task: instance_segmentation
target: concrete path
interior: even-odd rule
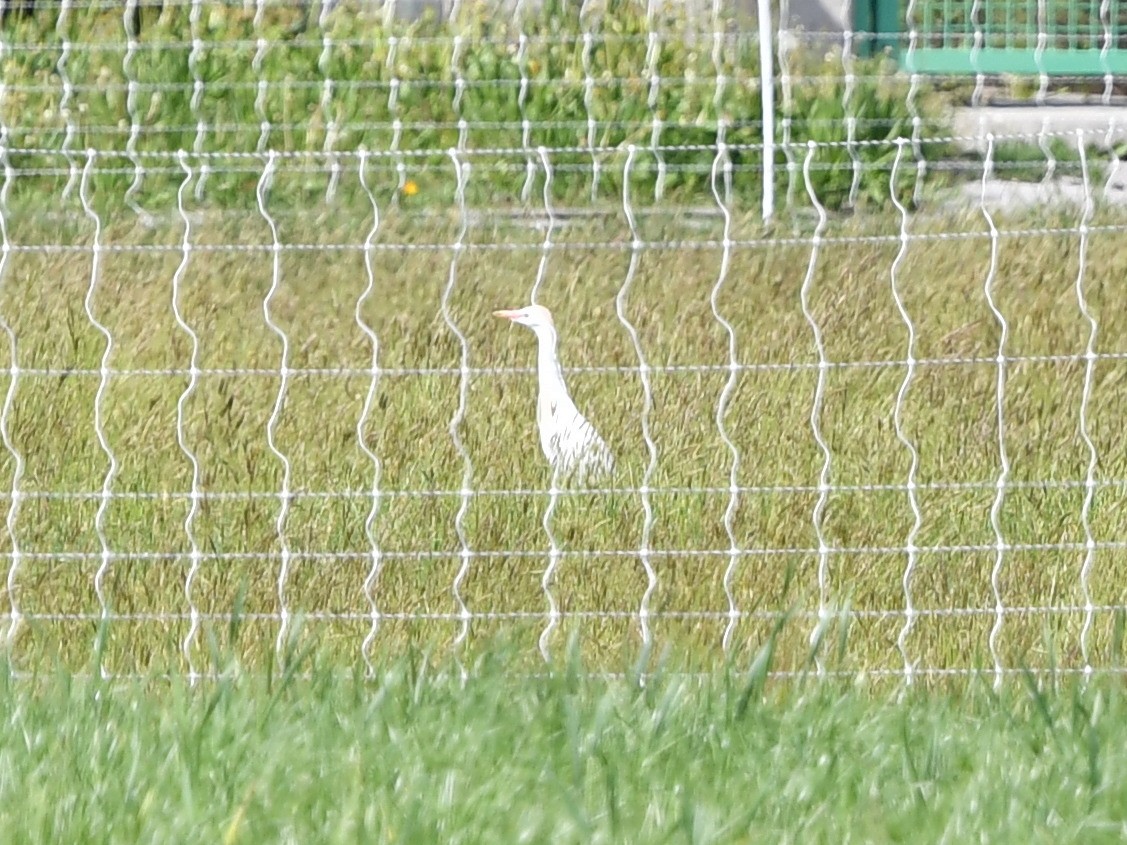
[[[954,115],[953,127],[956,135],[967,140],[962,142],[964,148],[981,153],[986,151],[986,134],[992,133],[996,136],[1011,135],[1036,136],[1041,133],[1049,133],[1063,138],[1082,129],[1090,146],[1105,149],[1112,145],[1127,142],[1127,106],[1079,105],[1033,105],[1017,104],[959,108]]]

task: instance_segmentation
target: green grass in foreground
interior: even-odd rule
[[[832,682],[763,687],[761,671],[718,673],[704,679],[651,676],[644,688],[627,680],[599,680],[569,671],[551,678],[513,677],[489,663],[476,666],[467,683],[417,657],[396,660],[371,683],[294,662],[296,673],[210,683],[192,691],[184,681],[107,684],[60,674],[18,684],[0,672],[0,819],[6,842],[276,842],[608,842],[894,842],[1091,843],[1120,841],[1127,821],[1127,698],[1119,681],[1100,679],[1087,687],[1013,683],[996,697],[984,680],[952,692],[894,695]]]

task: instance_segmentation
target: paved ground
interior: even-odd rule
[[[1103,148],[1115,144],[1127,142],[1127,106],[1077,105],[1038,105],[1015,104],[956,109],[954,120],[955,134],[966,139],[965,147],[984,153],[987,134],[1035,136],[1045,132],[1057,135],[1067,135],[1081,129],[1091,144]]]
[[[1023,182],[992,180],[986,184],[985,203],[992,211],[1015,211],[1023,208],[1073,206],[1081,209],[1088,196],[1081,180],[1073,177],[1059,177],[1047,182]],[[1096,203],[1127,206],[1127,171],[1127,164],[1120,168],[1119,178],[1094,184],[1091,189],[1091,199]],[[977,207],[983,199],[982,183],[975,182],[960,186],[960,197],[965,205]]]
[[[964,148],[981,154],[986,151],[986,134],[1028,136],[1032,143],[1045,134],[1065,140],[1081,129],[1090,149],[1118,149],[1122,158],[1122,146],[1127,143],[1127,105],[1094,105],[1077,103],[1038,105],[1021,103],[957,109],[954,118],[954,130]],[[1063,205],[1082,206],[1088,195],[1081,180],[1070,176],[1058,176],[1049,181],[1025,182],[992,180],[986,184],[985,201],[989,208],[1002,210]],[[1097,202],[1127,207],[1127,160],[1105,172],[1090,188],[1090,196]],[[982,186],[978,181],[961,186],[960,195],[962,201],[976,205],[983,199]]]

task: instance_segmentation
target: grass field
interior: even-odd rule
[[[984,164],[951,146],[944,113],[965,82],[930,89],[892,74],[889,61],[794,49],[780,65],[779,215],[760,224],[762,113],[754,34],[734,28],[722,38],[653,5],[624,0],[591,17],[576,3],[550,3],[522,19],[473,13],[454,25],[388,23],[344,5],[315,25],[297,7],[172,4],[127,38],[121,8],[66,3],[9,19],[0,36],[0,581],[0,825],[7,841],[786,842],[1102,842],[1123,838],[1127,708],[1121,683],[1127,566],[1127,326],[1123,213],[1096,206],[1079,235],[1080,210],[1042,208],[996,223],[949,200]],[[603,489],[554,488],[534,431],[534,338],[491,317],[493,309],[526,305],[534,293],[555,312],[572,394],[618,455],[617,476]],[[1096,195],[1120,158],[1045,138],[1035,147],[1000,138],[991,167],[1000,177],[1025,178],[1085,174]],[[815,203],[831,215],[815,243]],[[787,186],[786,157],[807,169]],[[562,210],[547,234],[545,206]],[[909,665],[925,682],[902,684]]]
[[[787,615],[774,666],[788,672],[806,666],[813,636],[822,668],[846,672],[1111,665],[1118,650],[1125,551],[1124,345],[1122,216],[1100,209],[1084,248],[1081,289],[1099,326],[1094,367],[1084,367],[1090,328],[1075,292],[1081,257],[1077,210],[1040,209],[992,244],[983,215],[950,211],[944,190],[981,173],[981,163],[950,148],[943,112],[954,94],[907,83],[881,58],[856,62],[847,92],[841,55],[797,48],[788,55],[783,154],[807,158],[773,227],[756,222],[762,188],[758,45],[746,29],[702,40],[701,22],[624,1],[593,18],[562,2],[520,21],[479,12],[453,23],[400,24],[345,9],[302,26],[297,8],[171,6],[129,38],[120,9],[61,6],[11,21],[0,106],[3,245],[0,303],[16,352],[0,341],[4,583],[0,595],[12,663],[21,671],[86,665],[100,630],[105,672],[210,672],[214,648],[256,667],[298,628],[345,666],[378,665],[415,645],[469,660],[502,637],[533,667],[576,635],[592,668],[621,669],[644,650],[691,670],[754,651]],[[534,432],[534,339],[491,318],[493,309],[527,304],[534,288],[556,314],[574,395],[619,456],[612,488],[555,496]],[[583,213],[550,234],[513,218],[543,212],[544,198]],[[1026,148],[998,142],[997,172],[1039,174]],[[807,184],[832,214],[816,254]],[[1092,151],[1083,163],[1096,190],[1118,160]],[[1081,170],[1080,156],[1057,139],[1058,174]],[[988,281],[1008,327],[1005,339],[985,297]],[[894,199],[912,207],[906,250]],[[246,626],[237,644],[224,633],[236,611]],[[1087,506],[1085,484],[1094,450],[1096,487]],[[998,425],[999,352],[1006,356]]]
[[[471,661],[477,647],[504,636],[534,666],[550,603],[541,583],[549,561],[544,518],[551,478],[539,451],[534,422],[534,338],[497,322],[494,308],[526,304],[541,264],[543,233],[487,217],[463,234],[466,247],[452,265],[449,247],[459,237],[458,211],[393,210],[386,192],[371,254],[369,281],[363,246],[373,225],[354,173],[346,172],[332,208],[315,201],[267,204],[282,243],[275,277],[268,220],[259,214],[221,214],[184,200],[193,221],[187,260],[178,216],[139,226],[136,216],[105,213],[91,312],[114,339],[106,362],[113,372],[99,398],[104,336],[83,306],[90,289],[92,224],[72,194],[70,212],[48,226],[41,214],[9,214],[9,238],[29,248],[11,254],[0,283],[0,309],[18,336],[20,369],[6,422],[12,446],[23,457],[22,498],[1,535],[14,600],[25,621],[12,639],[15,666],[86,665],[102,613],[113,615],[103,658],[108,672],[208,670],[210,636],[224,649],[227,616],[245,613],[246,630],[236,648],[249,664],[259,663],[275,644],[282,610],[307,617],[304,632],[350,665],[379,663],[409,646],[449,648]],[[996,400],[999,327],[983,295],[992,264],[986,221],[979,215],[912,219],[914,233],[977,232],[974,238],[917,238],[895,267],[919,362],[902,400],[902,433],[918,447],[917,498],[922,517],[910,576],[905,548],[914,522],[906,485],[910,451],[897,438],[892,411],[905,378],[908,330],[898,312],[889,277],[899,250],[899,217],[876,214],[830,220],[808,290],[809,310],[824,336],[826,375],[819,423],[832,459],[822,525],[828,552],[821,556],[813,520],[824,459],[809,425],[819,361],[799,295],[811,259],[811,221],[796,217],[769,234],[737,205],[731,233],[735,246],[715,302],[734,329],[738,370],[722,421],[740,459],[729,526],[731,456],[717,425],[717,402],[729,378],[728,335],[712,313],[711,298],[722,273],[719,217],[696,224],[639,208],[638,238],[663,246],[632,253],[621,211],[558,229],[545,265],[539,299],[555,309],[577,402],[596,424],[620,458],[613,490],[565,492],[549,521],[562,553],[548,587],[563,616],[546,643],[557,651],[573,634],[595,668],[618,668],[634,659],[642,646],[638,615],[650,581],[638,552],[645,543],[654,586],[647,599],[654,654],[689,668],[715,665],[728,624],[729,597],[741,615],[730,634],[733,655],[758,648],[783,613],[797,617],[779,642],[777,669],[805,666],[820,604],[853,611],[821,655],[830,670],[900,671],[898,639],[921,670],[1047,664],[1049,651],[1065,671],[1085,664],[1080,635],[1092,599],[1087,658],[1096,666],[1111,663],[1124,565],[1127,391],[1119,358],[1099,358],[1085,405],[1099,482],[1088,518],[1096,546],[1086,569],[1082,518],[1089,450],[1078,432],[1089,328],[1076,299],[1079,241],[1075,214],[1044,219],[1044,229],[999,238],[992,287],[1007,324],[1004,447],[1010,464],[997,524],[1008,547],[998,565],[990,516],[1000,469]],[[1083,289],[1099,327],[1099,353],[1124,352],[1127,318],[1117,302],[1125,265],[1116,218],[1101,215],[1087,243]],[[177,404],[188,385],[192,345],[172,310],[174,276],[180,313],[198,337],[200,375],[184,404],[183,443],[198,458],[203,495],[192,523],[200,565],[190,574],[189,514],[192,466],[177,440]],[[354,318],[361,297],[361,319],[378,337],[381,368],[362,435],[379,460],[376,518],[370,524],[380,556],[375,577],[367,524],[373,502],[373,462],[355,439],[371,380],[372,342]],[[269,449],[268,428],[279,397],[282,342],[263,318],[268,295],[272,319],[288,340],[288,377],[274,445],[288,458],[293,493],[283,516],[280,494],[284,463]],[[654,518],[647,528],[640,488],[650,460],[641,425],[645,399],[637,354],[621,315],[637,330],[653,397],[646,418],[657,454],[646,497]],[[109,463],[93,424],[96,403],[117,465],[103,508],[100,496]],[[279,197],[298,197],[305,177],[281,169],[273,187]],[[0,489],[11,487],[15,462],[0,456]],[[181,651],[194,608],[202,616],[185,658]],[[990,653],[996,599],[1008,610]],[[904,637],[906,591],[918,613]],[[449,427],[456,418],[464,457],[457,451]],[[74,250],[30,248],[34,244],[74,244]]]
[[[0,816],[9,842],[154,841],[480,842],[484,841],[621,842],[956,842],[1093,843],[1121,841],[1127,776],[1127,708],[1121,683],[1065,684],[1045,690],[1018,682],[996,698],[986,677],[955,692],[895,695],[829,682],[764,686],[760,672],[717,672],[704,680],[656,676],[644,686],[565,672],[551,679],[512,678],[495,662],[478,665],[466,684],[417,657],[394,660],[374,683],[293,662],[297,674],[221,682],[192,690],[181,677],[168,683],[79,681],[62,673],[15,685],[0,672]]]

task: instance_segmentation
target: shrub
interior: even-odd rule
[[[520,25],[467,3],[468,18],[451,25],[434,19],[392,24],[341,7],[326,18],[325,29],[296,30],[300,10],[269,7],[256,23],[254,8],[208,6],[193,24],[190,6],[169,7],[129,49],[119,12],[75,8],[60,21],[43,13],[9,28],[4,71],[8,87],[0,104],[13,164],[21,174],[40,169],[35,179],[16,179],[16,195],[61,191],[88,148],[99,151],[98,190],[120,197],[131,184],[137,197],[172,190],[182,177],[173,151],[232,155],[208,179],[202,195],[225,204],[251,201],[261,162],[239,156],[270,149],[289,154],[372,150],[372,183],[391,191],[408,176],[421,188],[417,201],[449,205],[455,183],[447,149],[461,145],[459,121],[466,121],[465,149],[473,151],[469,198],[474,203],[512,203],[539,182],[539,146],[551,149],[554,197],[559,203],[620,202],[627,147],[637,146],[631,170],[632,197],[640,204],[662,197],[684,203],[713,204],[712,179],[719,125],[730,148],[733,200],[755,206],[761,193],[762,123],[758,47],[753,33],[734,28],[718,43],[670,6],[653,19],[639,0],[612,0],[601,13],[580,21],[578,4],[551,0]],[[887,142],[911,131],[906,87],[885,61],[856,61],[857,80],[847,103],[840,59],[794,54],[793,99],[780,114],[791,146],[777,151],[778,162],[802,162],[807,140],[820,142],[812,174],[819,199],[833,209],[847,203],[854,183],[854,156],[860,163],[859,199],[888,202],[887,171],[896,147]],[[323,160],[291,167],[290,187],[324,191]],[[848,115],[856,117],[855,147],[846,147]]]

